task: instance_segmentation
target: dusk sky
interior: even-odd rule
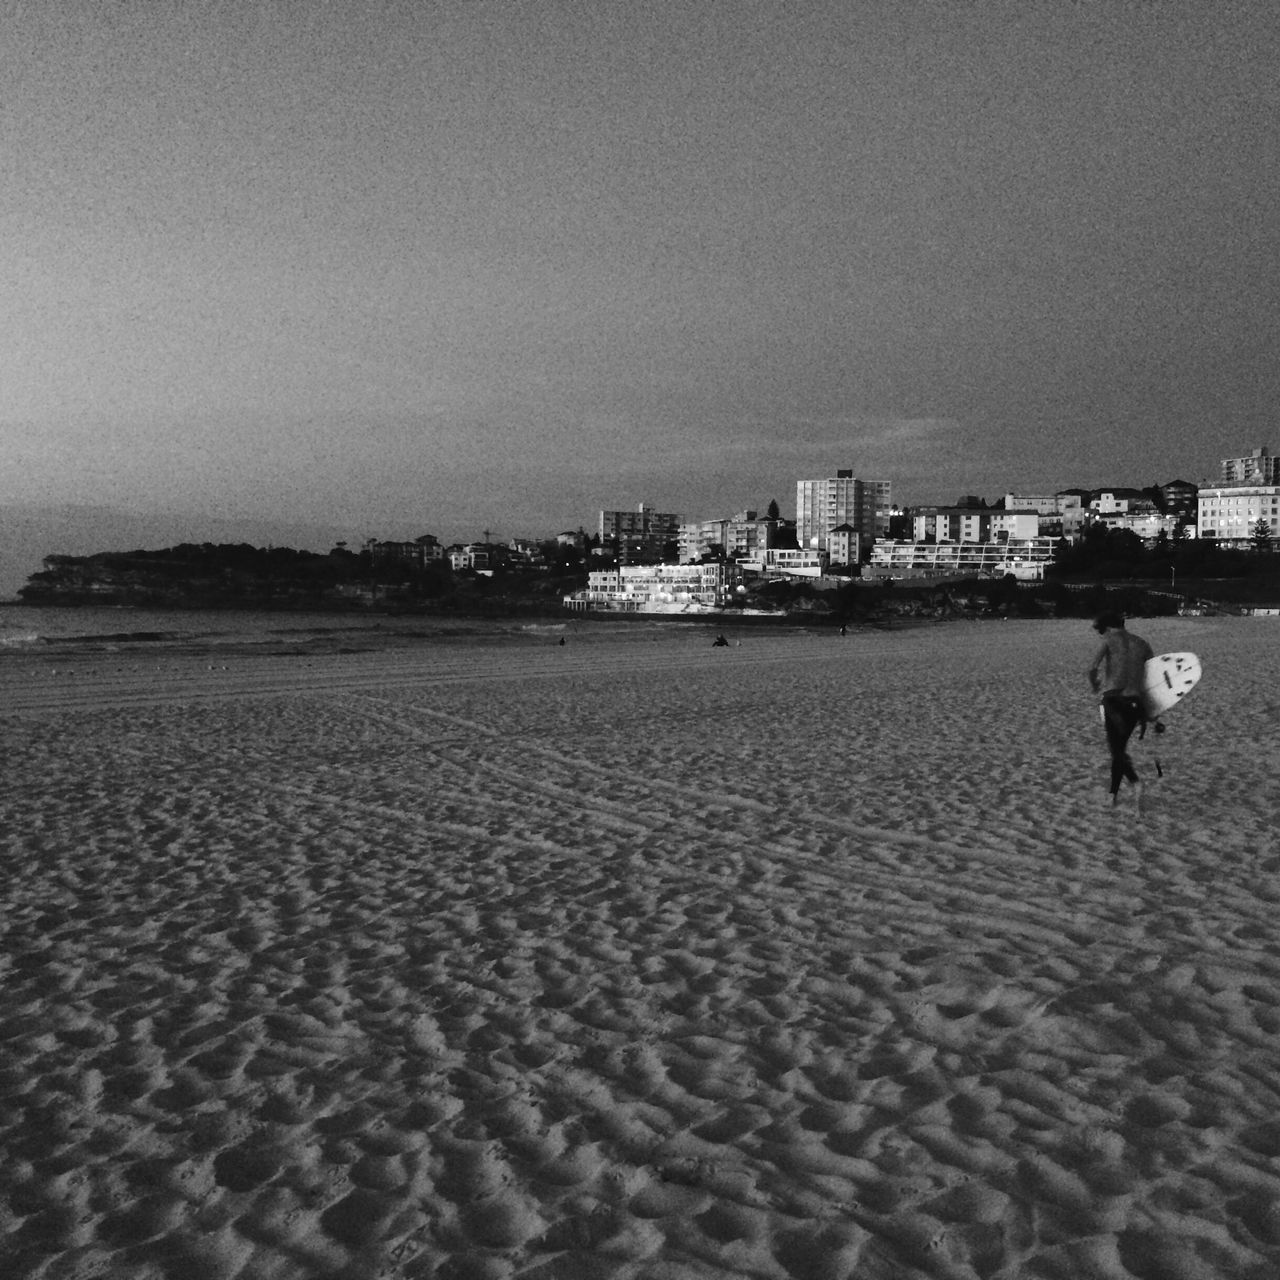
[[[358,3],[7,2],[0,53],[0,502],[322,526],[340,536],[545,536],[642,501],[693,519],[794,502],[795,481],[843,469],[892,483],[902,502],[1211,476],[1219,460],[1280,439],[1280,18],[1273,0],[791,1],[780,3],[527,0]]]

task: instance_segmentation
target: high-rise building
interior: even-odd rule
[[[1280,483],[1280,456],[1272,456],[1268,447],[1263,446],[1254,450],[1246,457],[1222,459],[1220,478],[1224,486],[1249,485],[1270,485]]]
[[[851,469],[840,469],[833,478],[797,481],[796,519],[798,545],[803,549],[827,550],[828,533],[844,523],[854,528],[868,548],[876,539],[888,537],[892,503],[891,484],[888,480],[866,481],[855,478]]]

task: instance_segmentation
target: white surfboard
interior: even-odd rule
[[[1155,656],[1145,664],[1142,698],[1147,719],[1153,720],[1162,715],[1178,703],[1200,680],[1202,672],[1199,658],[1191,652],[1176,652]]]

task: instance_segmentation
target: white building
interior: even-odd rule
[[[828,553],[809,549],[762,548],[754,555],[739,562],[742,568],[769,577],[817,578],[823,576],[828,562]]]
[[[1280,484],[1200,488],[1198,496],[1197,533],[1199,537],[1217,539],[1221,544],[1248,545],[1259,519],[1266,522],[1273,537],[1280,535]]]
[[[447,554],[451,567],[455,570],[471,569],[478,572],[489,571],[492,567],[495,548],[492,544],[469,544],[450,547]]]
[[[868,575],[877,577],[969,576],[974,577],[1002,577],[1008,574],[1023,580],[1043,579],[1045,567],[1052,561],[1057,540],[1048,536],[983,542],[880,542],[872,549]]]
[[[838,470],[833,478],[797,481],[796,521],[798,546],[826,552],[828,534],[839,525],[848,524],[860,534],[866,544],[887,536],[892,508],[891,481],[863,481],[854,477],[852,470]]]
[[[570,610],[648,613],[695,613],[701,610],[722,607],[729,602],[742,579],[742,572],[738,565],[712,562],[705,564],[670,564],[623,566],[615,569],[590,571],[585,589],[564,598],[564,606]]]

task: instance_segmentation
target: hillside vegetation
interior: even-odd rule
[[[540,568],[500,568],[490,576],[452,569],[441,561],[419,568],[339,548],[326,554],[276,547],[205,543],[151,551],[105,552],[82,557],[49,556],[18,594],[29,605],[105,604],[179,608],[345,609],[482,614],[561,613],[563,596],[585,585],[586,571],[569,561]],[[1136,537],[1112,535],[1063,546],[1043,583],[1018,583],[1014,579],[877,581],[854,578],[834,590],[785,581],[757,582],[741,600],[742,605],[839,623],[902,616],[1089,616],[1109,607],[1133,616],[1156,616],[1184,612],[1236,612],[1248,607],[1280,607],[1280,556],[1267,551],[1233,551],[1190,540],[1146,549]]]

